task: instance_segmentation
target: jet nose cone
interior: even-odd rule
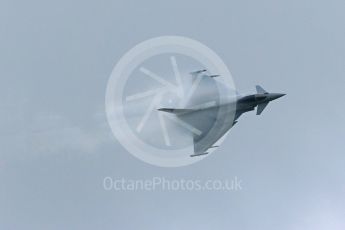
[[[272,93],[271,96],[271,100],[274,100],[286,95],[287,94],[276,93]]]
[[[285,96],[287,94],[283,94],[279,93],[278,95],[277,93],[277,98],[279,98]]]

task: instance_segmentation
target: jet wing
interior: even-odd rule
[[[161,111],[171,113],[176,115],[177,119],[180,119],[184,124],[188,124],[189,126],[194,128],[200,132],[192,132],[193,138],[194,148],[194,152],[191,157],[205,155],[210,148],[216,148],[215,143],[226,134],[231,127],[236,123],[233,119],[227,119],[230,115],[224,116],[221,115],[222,112],[220,106],[215,105],[204,108],[194,109],[184,109],[164,108],[158,109]]]

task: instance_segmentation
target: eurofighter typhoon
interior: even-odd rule
[[[222,90],[226,92],[218,102],[212,100],[213,95],[209,95],[206,93],[201,95],[205,102],[205,98],[209,100],[209,102],[200,104],[198,105],[194,103],[194,105],[181,108],[176,108],[166,107],[158,108],[159,112],[172,114],[178,120],[180,124],[184,125],[187,129],[191,130],[191,135],[193,135],[194,149],[194,153],[189,154],[191,157],[195,157],[208,154],[210,149],[217,148],[216,142],[220,139],[237,123],[240,116],[245,113],[256,109],[256,114],[260,115],[269,103],[285,95],[281,93],[270,93],[263,89],[261,86],[257,85],[255,94],[245,95],[239,95],[237,92],[235,97],[227,97],[226,89]],[[219,76],[206,74],[206,70],[200,70],[192,73],[191,74],[194,80],[202,78],[205,87],[212,87],[215,81],[214,78]]]

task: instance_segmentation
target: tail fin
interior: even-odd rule
[[[260,85],[256,85],[256,89],[257,93],[262,94],[267,94],[268,92],[263,89]]]

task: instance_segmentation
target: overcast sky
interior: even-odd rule
[[[345,229],[345,157],[344,148],[345,124],[344,120],[345,50],[345,1],[291,0],[196,1],[140,1],[116,0],[86,1],[0,0],[0,229],[217,229],[273,229],[292,230]],[[178,168],[159,168],[140,161],[129,154],[114,138],[106,121],[104,103],[106,85],[113,67],[125,52],[141,41],[161,35],[181,35],[201,41],[220,55],[231,71],[238,91],[255,93],[254,86],[260,83],[267,91],[288,93],[285,97],[271,103],[259,117],[253,112],[241,117],[217,152],[202,161],[190,166]],[[115,178],[149,179],[156,176],[174,179],[207,179],[211,178],[230,179],[236,176],[244,182],[242,191],[222,192],[217,191],[201,192],[127,192],[105,191],[102,185],[103,178],[108,176]]]

